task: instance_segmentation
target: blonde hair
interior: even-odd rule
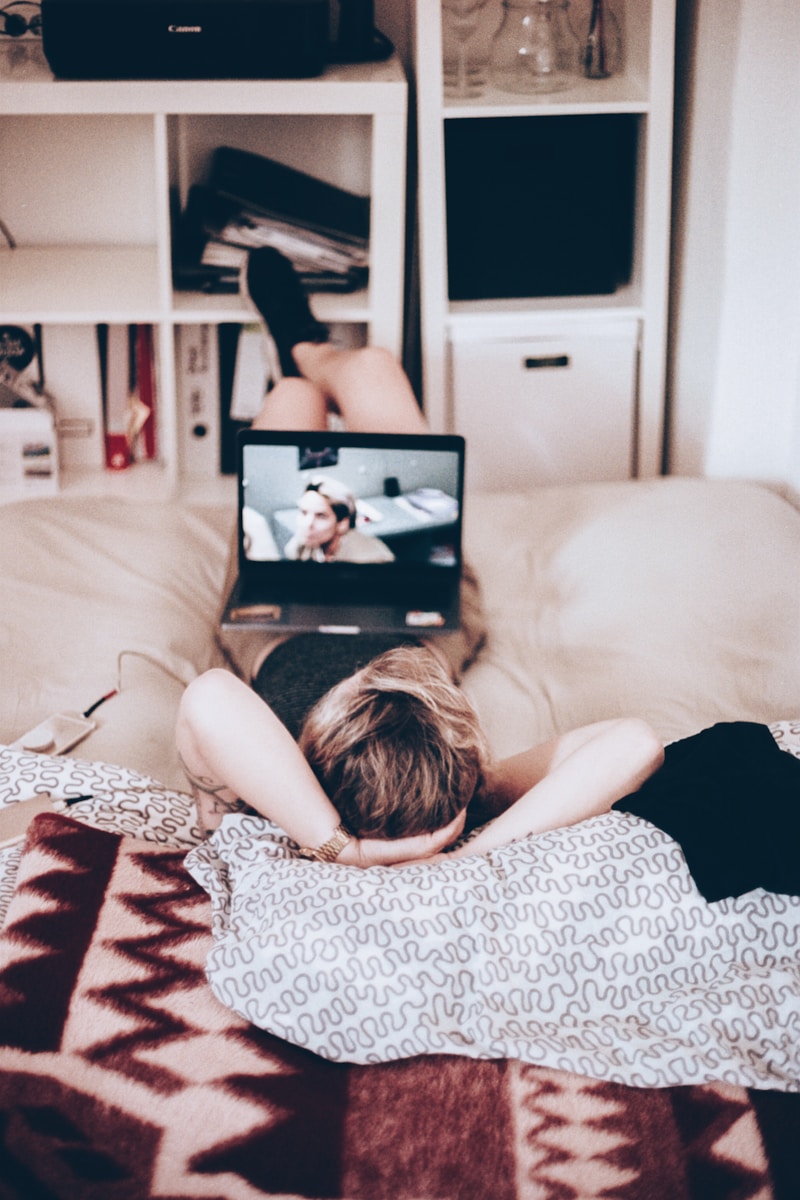
[[[353,493],[347,486],[328,476],[319,476],[311,479],[306,485],[305,492],[316,492],[326,500],[338,521],[347,520],[351,529],[355,527],[357,514],[356,503]]]
[[[488,749],[475,712],[465,695],[454,685],[434,654],[423,647],[402,646],[383,653],[354,677],[328,691],[308,714],[298,742],[313,770],[346,825],[358,836],[396,837],[435,831],[447,825],[481,790]]]

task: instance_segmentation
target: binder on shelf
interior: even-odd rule
[[[96,328],[101,371],[101,387],[105,456],[105,464],[108,469],[121,470],[130,466],[132,459],[130,433],[130,412],[131,398],[135,376],[135,355],[132,349],[131,326],[101,324]]]
[[[218,326],[219,378],[220,446],[219,451],[219,469],[222,474],[235,474],[237,470],[237,437],[239,430],[248,427],[249,421],[236,420],[231,414],[231,403],[233,392],[238,346],[242,328],[241,324],[225,323]]]
[[[239,273],[249,251],[260,246],[272,246],[290,258],[304,285],[311,290],[349,292],[365,286],[368,278],[370,211],[370,198],[360,196],[266,157],[221,146],[214,153],[208,185],[196,184],[189,189],[185,210],[179,220],[175,240],[174,281],[176,287],[215,292],[237,292],[239,285]]]
[[[44,362],[46,366],[48,387],[56,398],[56,429],[58,437],[60,466],[65,472],[100,468],[104,462],[104,440],[101,416],[101,378],[97,353],[96,329],[92,326],[68,326],[47,324],[42,333]],[[80,363],[80,369],[76,372],[75,363]]]
[[[370,199],[351,192],[267,157],[227,146],[217,147],[212,160],[210,186],[216,193],[272,218],[288,220],[293,225],[343,241],[347,240],[366,248],[370,230]]]
[[[271,371],[266,352],[266,342],[261,325],[248,324],[241,327],[237,344],[230,405],[230,417],[236,421],[251,421],[260,413],[264,397],[272,380]]]
[[[179,326],[176,332],[179,417],[179,450],[182,473],[189,478],[213,478],[220,471],[220,390],[218,340],[216,328],[205,323]]]

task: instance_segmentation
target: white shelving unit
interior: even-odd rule
[[[370,279],[367,289],[351,294],[319,293],[312,300],[320,320],[362,326],[366,340],[385,345],[399,356],[402,348],[407,86],[399,61],[333,68],[318,78],[305,80],[93,82],[54,80],[42,57],[19,57],[15,47],[0,48],[0,216],[15,238],[16,248],[0,247],[0,322],[43,326],[46,350],[48,327],[88,327],[100,323],[151,323],[156,329],[159,409],[159,461],[115,474],[100,468],[62,479],[62,487],[167,495],[180,491],[174,334],[180,325],[253,320],[236,296],[173,291],[171,263],[171,195],[184,202],[191,182],[201,182],[211,151],[222,143],[268,155],[371,199]],[[79,356],[74,364],[74,387],[98,368]]]
[[[634,329],[632,389],[627,376],[616,390],[626,390],[627,413],[622,423],[614,416],[613,446],[603,446],[603,423],[595,408],[615,391],[614,379],[571,399],[562,421],[560,453],[548,465],[530,461],[529,482],[658,474],[661,469],[667,320],[675,3],[671,0],[613,0],[612,9],[623,18],[624,58],[621,73],[604,80],[589,80],[576,74],[572,88],[549,95],[531,96],[499,92],[489,85],[476,100],[460,101],[444,98],[442,67],[442,15],[438,2],[415,0],[415,62],[419,133],[419,215],[424,407],[434,428],[467,433],[473,443],[472,460],[483,455],[484,478],[495,472],[497,487],[509,475],[484,447],[492,437],[498,444],[505,420],[505,398],[500,388],[481,397],[469,383],[469,355],[479,343],[490,349],[516,342],[557,346],[573,337]],[[610,294],[451,301],[448,297],[446,131],[449,122],[516,117],[538,120],[581,115],[600,118],[612,114],[630,114],[637,124],[632,269],[629,281]],[[501,19],[501,0],[489,0],[478,37],[488,44]],[[597,446],[593,462],[583,453],[572,459],[573,431],[583,423]],[[569,15],[575,29],[588,28],[587,0],[572,0]],[[520,413],[514,412],[508,422],[509,431],[520,429]],[[502,197],[498,189],[496,219],[503,220]],[[576,385],[585,386],[587,374],[577,372]],[[619,435],[629,442],[620,458]],[[542,372],[529,386],[545,385]],[[550,412],[543,424],[559,423]],[[458,363],[464,347],[468,358]],[[588,190],[596,181],[587,177]]]

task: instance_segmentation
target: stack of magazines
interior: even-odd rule
[[[215,293],[234,292],[238,289],[239,270],[251,248],[274,246],[290,259],[305,285],[311,290],[351,292],[366,285],[368,274],[370,200],[260,155],[221,146],[214,152],[208,185],[192,185],[177,227],[173,268],[175,288]]]

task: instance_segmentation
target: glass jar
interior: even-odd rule
[[[551,93],[572,86],[579,71],[579,45],[568,21],[569,0],[503,0],[503,20],[493,39],[490,52],[489,71],[492,85],[499,90],[517,93]]]

